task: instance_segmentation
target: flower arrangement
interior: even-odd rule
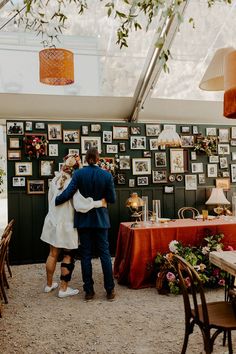
[[[180,290],[178,274],[173,261],[174,254],[177,254],[186,260],[195,268],[199,275],[199,276],[205,287],[214,288],[226,285],[224,280],[225,272],[210,263],[209,258],[209,253],[212,251],[223,251],[223,243],[221,242],[224,236],[223,234],[209,235],[203,239],[203,243],[199,247],[193,246],[185,246],[179,241],[174,240],[170,242],[169,247],[170,252],[163,254],[158,253],[155,259],[155,263],[157,271],[157,275],[156,286],[159,293],[164,294],[168,293],[175,294],[179,294]],[[187,276],[185,280],[187,284],[189,280]]]
[[[209,156],[214,154],[217,150],[217,137],[207,136],[208,137],[203,136],[199,136],[198,138],[197,136],[196,142],[194,145],[194,150],[197,152],[203,152],[207,154]]]
[[[33,158],[37,158],[45,156],[47,153],[47,147],[48,141],[47,141],[45,136],[43,135],[28,135],[24,137],[25,154],[27,155],[29,159]]]
[[[98,163],[97,164],[99,167],[109,172],[113,175],[114,178],[116,174],[116,165],[114,161],[114,158],[104,157],[105,158],[100,158]]]

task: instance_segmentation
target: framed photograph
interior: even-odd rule
[[[44,180],[27,180],[27,194],[44,194],[45,192],[45,184]]]
[[[170,172],[173,173],[184,173],[184,150],[182,149],[170,149]]]
[[[222,177],[230,177],[230,175],[229,171],[222,171]]]
[[[207,167],[207,176],[210,177],[217,177],[217,164],[208,164]]]
[[[185,175],[185,190],[197,190],[197,175]]]
[[[82,154],[86,154],[87,151],[91,148],[96,148],[100,154],[101,152],[101,137],[93,137],[89,136],[87,137],[81,137],[81,150]]]
[[[12,149],[19,149],[20,147],[20,142],[19,138],[10,138],[9,141],[9,148]]]
[[[219,143],[218,146],[218,154],[221,155],[229,155],[230,153],[230,148],[229,144],[225,144]]]
[[[206,178],[205,174],[199,174],[198,177],[198,183],[201,184],[205,184],[206,182]]]
[[[142,149],[146,149],[146,137],[144,136],[131,136],[130,139],[130,149],[134,150],[134,149],[138,150]]]
[[[125,174],[119,173],[117,175],[117,184],[122,185],[126,184],[126,178]]]
[[[231,127],[231,139],[236,139],[236,125],[235,127]]]
[[[79,155],[79,149],[68,149],[68,155]]]
[[[229,129],[227,128],[219,128],[219,136],[218,134],[219,141],[220,143],[229,142]]]
[[[129,130],[128,126],[113,126],[113,139],[120,140],[128,140],[129,138]]]
[[[51,156],[58,156],[58,144],[48,144],[48,155]]]
[[[197,163],[192,163],[191,165],[192,173],[203,173],[203,163],[201,162]]]
[[[195,138],[194,135],[182,135],[180,136],[182,147],[194,147]]]
[[[230,178],[216,178],[216,188],[221,188],[225,191],[228,191],[230,188]]]
[[[150,139],[149,142],[149,146],[150,150],[158,150],[159,145],[158,144],[158,139]]]
[[[16,162],[15,165],[15,175],[18,176],[32,176],[32,162]]]
[[[48,124],[48,140],[62,140],[62,128],[61,124]]]
[[[143,157],[151,157],[152,156],[151,151],[143,151]]]
[[[151,158],[134,158],[133,157],[132,162],[133,175],[140,175],[151,174]]]
[[[231,140],[230,143],[231,146],[236,146],[236,138],[235,140]]]
[[[146,136],[152,136],[157,137],[160,133],[161,129],[160,124],[146,124]]]
[[[8,156],[8,160],[21,160],[21,150],[8,150],[7,154]]]
[[[129,179],[129,187],[131,188],[135,187],[135,179]]]
[[[109,153],[114,154],[118,153],[118,145],[110,144],[112,145],[106,145],[106,153]]]
[[[24,123],[22,122],[15,121],[13,122],[7,122],[7,135],[23,135],[24,133]]]
[[[43,122],[36,122],[35,125],[35,129],[40,129],[38,130],[42,129],[45,129],[45,123]]]
[[[141,133],[141,127],[139,126],[131,126],[130,129],[130,134],[133,135],[140,135]]]
[[[140,176],[138,177],[137,178],[137,186],[142,186],[146,185],[144,186],[148,185],[148,177],[146,176]]]
[[[152,182],[155,183],[167,183],[167,171],[165,170],[154,170],[156,171],[152,171]]]
[[[217,131],[216,127],[208,127],[210,128],[206,128],[206,135],[209,136],[216,136],[217,135]]]
[[[231,164],[231,181],[232,183],[236,182],[236,164]]]
[[[163,129],[167,130],[170,129],[174,131],[176,131],[176,125],[170,124],[164,124],[163,127]]]
[[[100,132],[101,130],[101,124],[91,124],[91,132]]]
[[[75,143],[80,143],[80,134],[79,130],[63,130],[63,143],[72,143],[77,144]]]
[[[236,152],[232,152],[231,155],[231,160],[234,160],[232,161],[236,160]]]
[[[190,127],[188,126],[181,126],[181,133],[188,134],[190,134]]]
[[[166,167],[167,165],[167,163],[166,152],[156,152],[154,156],[156,157],[154,157],[155,163],[155,167]]]
[[[58,171],[61,171],[61,169],[64,163],[58,163]]]
[[[33,127],[33,125],[31,121],[26,121],[25,124],[25,131],[32,131]]]
[[[112,131],[103,131],[103,143],[112,143]]]
[[[118,144],[119,148],[119,152],[125,152],[126,150],[126,144],[123,142],[121,142]]]
[[[192,127],[192,134],[197,135],[199,134],[198,126],[194,125]]]
[[[83,125],[81,128],[81,134],[84,135],[88,135],[89,133],[89,127],[87,125]]]
[[[40,161],[39,162],[39,173],[41,177],[53,176],[54,174],[55,165],[55,161],[53,160],[42,160]]]
[[[130,156],[119,156],[119,166],[120,170],[129,170],[131,167]]]
[[[219,160],[220,164],[220,168],[223,169],[229,168],[228,167],[228,161],[227,157],[220,157]]]
[[[26,185],[26,181],[25,177],[12,177],[12,187],[25,187]]]
[[[167,194],[173,194],[174,192],[174,186],[164,186],[164,193]]]
[[[191,158],[191,160],[197,160],[197,156],[196,151],[192,151],[190,152]]]
[[[219,156],[217,155],[210,155],[209,158],[209,163],[219,163]]]

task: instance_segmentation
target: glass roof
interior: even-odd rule
[[[181,25],[179,31],[176,35],[171,47],[172,58],[167,62],[171,73],[167,74],[162,72],[152,94],[152,98],[170,98],[175,99],[221,101],[223,100],[223,92],[212,92],[200,90],[198,86],[216,50],[219,48],[231,46],[235,47],[236,29],[235,25],[236,17],[236,1],[233,0],[231,5],[227,5],[223,3],[216,3],[212,8],[208,8],[206,0],[191,0],[185,12],[185,21]],[[195,29],[188,22],[189,18],[193,18],[195,23]]]

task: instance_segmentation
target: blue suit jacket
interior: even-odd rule
[[[67,188],[57,197],[55,203],[59,205],[72,198],[75,192],[79,189],[80,193],[85,197],[92,197],[96,201],[105,198],[108,203],[115,203],[116,197],[113,178],[110,172],[103,170],[96,165],[92,165],[76,170],[74,173],[71,181]],[[95,208],[86,213],[75,212],[74,222],[74,226],[78,228],[110,228],[110,223],[108,209],[103,207],[99,208]]]

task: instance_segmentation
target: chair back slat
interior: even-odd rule
[[[207,326],[209,326],[209,319],[206,301],[202,282],[198,274],[194,268],[186,261],[182,257],[175,255],[175,259],[177,263],[177,267],[181,290],[182,290],[186,315],[188,320],[193,316],[196,323],[200,323],[202,320],[201,315],[199,312],[199,305],[202,310],[203,323]],[[193,303],[194,315],[192,313],[191,307],[191,303]]]
[[[16,220],[12,219],[5,228],[2,235],[2,238],[5,238],[8,234],[13,228],[13,226],[15,222],[15,221]]]
[[[9,243],[11,238],[12,232],[11,230],[8,235],[3,239],[0,245],[1,246],[0,249],[0,272],[1,274],[4,270],[5,260]]]
[[[192,207],[183,207],[178,210],[178,217],[179,219],[183,219],[187,217],[189,218],[190,217],[194,219],[195,217],[200,215],[199,211],[196,208]]]

